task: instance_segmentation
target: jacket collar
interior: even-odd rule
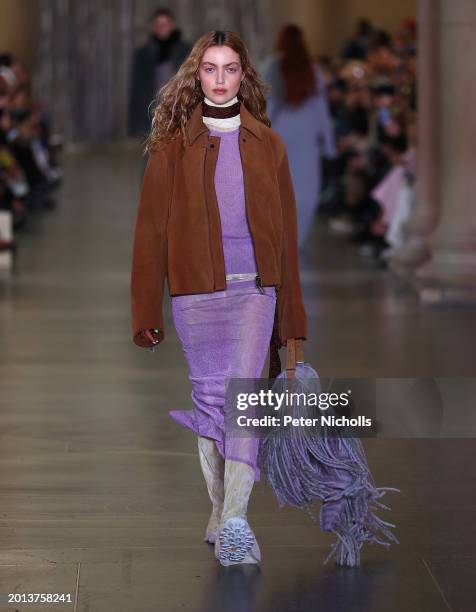
[[[187,136],[188,144],[191,145],[199,135],[205,132],[209,132],[208,127],[204,124],[202,116],[201,103],[200,101],[195,108],[186,124],[185,129]],[[240,109],[240,118],[241,126],[260,140],[263,138],[262,131],[262,124],[250,113],[241,100]]]

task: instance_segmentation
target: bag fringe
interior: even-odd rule
[[[325,565],[334,554],[337,565],[353,567],[360,565],[360,552],[364,543],[377,544],[388,548],[390,543],[400,543],[391,530],[395,525],[385,521],[374,514],[374,510],[381,509],[391,510],[389,506],[379,501],[388,491],[401,492],[396,487],[376,487],[367,463],[365,452],[361,440],[355,437],[342,437],[345,433],[349,434],[348,428],[324,426],[322,435],[317,436],[305,427],[291,427],[287,433],[284,427],[276,427],[263,437],[260,446],[260,465],[281,506],[289,505],[307,510],[312,520],[317,521],[310,505],[318,500],[322,502],[320,512],[320,530],[334,532],[338,538],[323,564]],[[292,392],[308,393],[320,387],[319,376],[309,364],[297,364]],[[284,370],[276,379],[273,386],[273,392],[284,392],[288,381]],[[291,407],[292,416],[312,416],[308,407]]]

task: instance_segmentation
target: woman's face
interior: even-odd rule
[[[208,48],[205,52],[200,63],[198,74],[203,92],[208,99],[217,104],[222,104],[227,102],[233,98],[238,92],[242,80],[244,76],[239,55],[229,47],[225,45],[215,45]]]

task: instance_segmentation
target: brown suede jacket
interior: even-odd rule
[[[220,143],[220,137],[211,136],[202,119],[201,104],[198,104],[186,125],[186,141],[180,136],[162,146],[149,157],[142,185],[136,221],[131,274],[132,336],[134,343],[142,347],[149,347],[150,343],[140,332],[149,329],[160,329],[159,342],[164,338],[162,306],[165,277],[170,295],[220,291],[226,289],[226,283],[220,219],[214,184],[214,176]],[[307,319],[301,291],[297,237],[296,204],[285,145],[278,134],[255,118],[241,103],[239,143],[243,169],[246,211],[254,246],[259,278],[263,286],[277,285],[277,305],[272,345],[284,346],[289,338],[307,338]]]

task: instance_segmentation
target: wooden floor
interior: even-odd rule
[[[255,485],[248,514],[264,556],[261,567],[221,569],[202,537],[210,506],[199,466],[194,434],[179,427],[166,413],[172,408],[191,408],[190,384],[166,298],[166,339],[156,354],[135,347],[130,339],[129,282],[132,232],[137,198],[140,161],[135,150],[106,148],[91,153],[79,152],[66,158],[66,178],[58,208],[35,219],[21,239],[17,268],[13,277],[0,279],[0,576],[1,610],[75,610],[79,612],[160,611],[366,612],[474,610],[476,517],[475,440],[365,440],[365,448],[378,486],[396,486],[403,492],[386,496],[393,510],[380,516],[397,524],[400,543],[387,550],[373,546],[364,547],[361,568],[351,569],[322,564],[335,537],[322,533],[303,511],[281,510],[265,482]],[[305,356],[323,376],[362,377],[473,377],[475,368],[476,310],[469,308],[421,308],[404,283],[359,258],[350,243],[328,236],[317,226],[313,231],[301,274],[311,328]],[[70,593],[70,605],[6,604],[8,593]]]

